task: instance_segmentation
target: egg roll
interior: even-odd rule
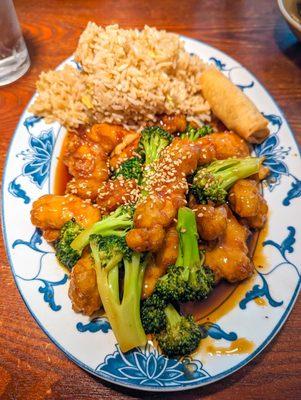
[[[251,143],[261,143],[269,135],[268,122],[262,115],[252,101],[220,71],[213,67],[210,67],[203,72],[201,79],[201,83],[203,96],[209,104],[213,112],[224,124],[228,129],[234,131],[247,141]]]

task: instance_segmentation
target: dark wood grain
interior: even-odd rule
[[[133,0],[106,1],[96,0],[14,0],[29,49],[32,62],[31,68],[25,76],[14,84],[0,88],[0,157],[2,170],[8,146],[21,113],[34,91],[34,84],[40,72],[54,67],[72,53],[81,32],[90,19],[100,24],[118,23],[124,27],[142,27],[147,24],[184,34],[202,40],[228,53],[254,73],[270,92],[283,110],[299,143],[301,143],[301,48],[282,19],[275,0],[208,0],[204,1],[162,0],[145,1]],[[29,314],[15,286],[3,248],[1,245],[0,294],[0,399],[31,399],[126,399],[131,398],[158,399],[232,399],[301,399],[301,344],[300,339],[301,331],[300,300],[281,332],[268,348],[246,367],[220,382],[193,391],[167,395],[139,393],[104,383],[83,371],[67,359],[50,341],[40,329]]]

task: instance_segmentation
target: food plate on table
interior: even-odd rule
[[[146,27],[141,31],[120,29],[115,25],[104,29],[90,22],[82,35],[75,53],[54,71],[42,73],[37,84],[37,92],[22,115],[8,151],[3,180],[2,222],[8,257],[17,286],[29,311],[46,334],[76,364],[102,379],[135,389],[154,391],[175,391],[195,388],[221,379],[241,368],[256,356],[275,336],[287,318],[298,295],[300,284],[300,247],[297,215],[300,211],[300,157],[297,144],[284,117],[272,98],[252,74],[230,57],[205,43]]]

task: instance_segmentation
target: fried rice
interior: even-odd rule
[[[200,123],[210,120],[210,107],[201,94],[200,78],[205,65],[198,56],[190,54],[184,49],[184,43],[178,35],[146,26],[140,31],[136,29],[121,29],[117,24],[103,28],[90,21],[81,36],[74,57],[79,69],[69,65],[60,70],[45,72],[41,74],[37,83],[38,95],[30,109],[34,114],[45,117],[46,122],[58,121],[68,129],[97,122],[117,123],[129,127],[137,127],[148,122],[155,122],[161,114],[174,114],[181,113]]]

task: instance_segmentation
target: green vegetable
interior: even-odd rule
[[[119,167],[115,172],[114,177],[115,178],[119,176],[123,176],[125,180],[126,179],[134,179],[138,181],[139,181],[142,174],[142,161],[140,157],[132,157],[132,158],[125,160]]]
[[[226,200],[227,192],[236,181],[240,179],[246,178],[258,172],[264,158],[250,157],[240,159],[236,158],[229,158],[225,160],[221,160],[215,161],[208,165],[199,169],[195,175],[191,189],[191,191],[200,203],[205,203],[209,200],[219,204],[224,203]]]
[[[56,253],[56,256],[61,263],[66,267],[70,269],[74,266],[80,257],[79,253],[71,247],[71,244],[76,237],[83,231],[83,228],[73,219],[64,224],[60,232],[60,236],[54,244],[55,249]]]
[[[213,130],[211,126],[207,125],[205,125],[200,128],[193,128],[189,123],[185,131],[185,132],[182,133],[180,137],[184,139],[185,138],[187,138],[191,140],[191,141],[195,141],[201,137],[203,137],[213,132]]]
[[[156,284],[155,291],[159,297],[172,302],[178,301],[182,303],[187,301],[200,300],[207,296],[211,290],[214,282],[214,277],[212,272],[204,267],[204,254],[199,252],[198,243],[198,235],[194,212],[190,208],[181,207],[178,212],[177,230],[179,235],[179,252],[176,264],[169,267],[166,275],[160,278]]]
[[[113,212],[107,216],[104,217],[99,221],[95,223],[90,227],[84,230],[72,241],[71,246],[80,256],[83,250],[89,243],[90,236],[94,234],[100,234],[103,236],[115,235],[118,236],[125,236],[128,230],[132,228],[133,222],[134,206],[120,206]]]
[[[122,352],[128,351],[135,347],[145,345],[147,339],[142,324],[140,316],[140,301],[145,267],[145,263],[142,259],[142,255],[131,250],[127,246],[124,237],[94,235],[90,237],[90,244],[95,264],[94,268],[96,273],[97,279],[98,290],[107,316],[120,348]],[[121,298],[119,289],[120,283],[120,271],[122,264],[124,267],[124,275],[123,294]]]
[[[165,300],[161,299],[158,295],[153,294],[142,302],[141,309],[141,316],[142,324],[146,333],[158,333],[166,328],[166,315],[164,311],[166,304]]]
[[[160,127],[156,126],[151,126],[153,127],[148,127],[144,129],[141,133],[141,138],[139,144],[138,150],[142,156],[145,162],[145,165],[149,165],[159,158],[160,154],[164,148],[168,146],[172,142],[173,136],[164,130]]]
[[[156,335],[160,347],[163,352],[170,357],[176,357],[188,355],[195,351],[199,344],[201,339],[201,333],[197,324],[191,315],[186,317],[180,315],[170,303],[165,309],[165,312],[167,320],[167,325],[165,330]]]

